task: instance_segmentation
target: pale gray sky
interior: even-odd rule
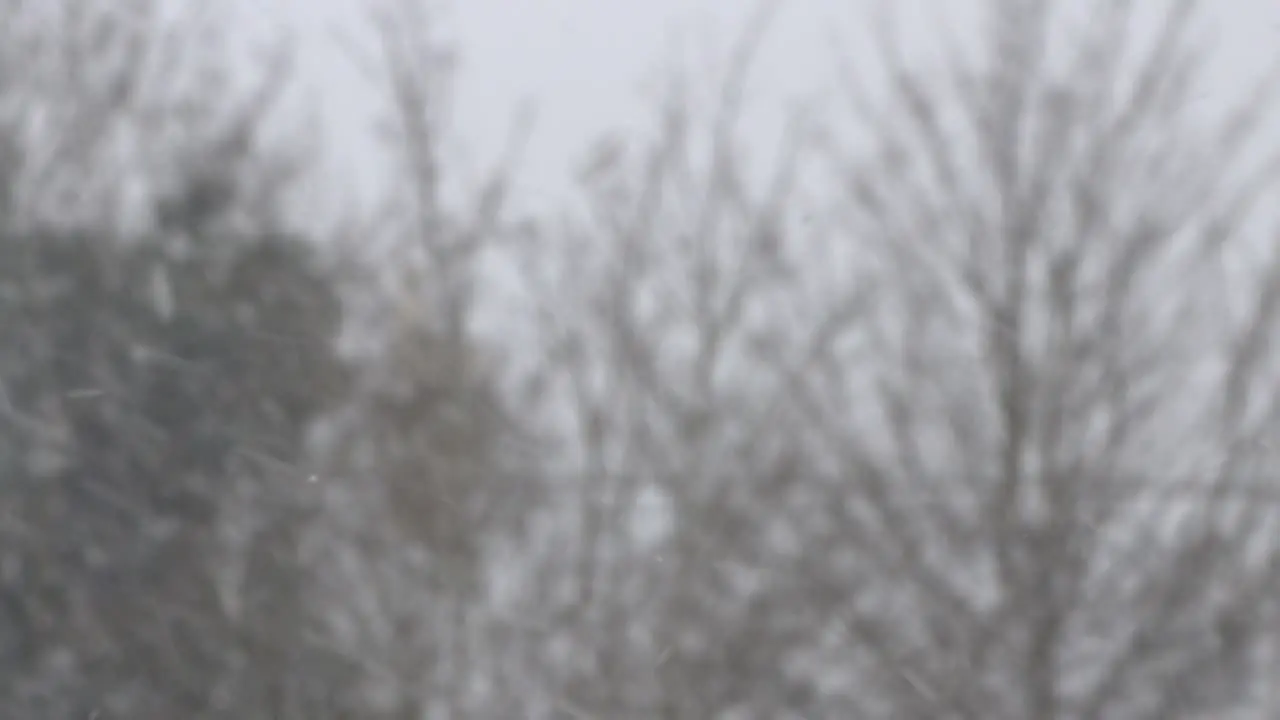
[[[443,33],[461,53],[453,122],[457,149],[465,149],[467,164],[483,167],[501,148],[515,113],[523,99],[535,101],[539,114],[522,186],[530,200],[556,198],[588,141],[607,129],[644,122],[643,83],[662,69],[665,55],[683,39],[699,44],[699,51],[725,48],[756,3],[744,0],[434,0],[442,9]],[[842,26],[855,29],[868,0],[785,0],[757,64],[750,128],[766,146],[779,129],[786,100],[818,92],[830,81],[829,37]],[[356,187],[369,187],[376,169],[369,164],[366,127],[373,99],[327,36],[334,26],[359,30],[362,8],[374,0],[282,0],[282,17],[297,25],[308,40],[309,65],[325,101],[324,117],[337,158]],[[1228,97],[1280,50],[1280,0],[1221,0],[1211,3],[1222,41],[1215,93]],[[932,34],[940,24],[961,24],[980,0],[899,0],[912,52],[929,52]],[[250,13],[266,17],[264,5],[246,0]],[[1158,0],[1138,0],[1140,6],[1160,7]],[[857,55],[856,40],[847,49]]]

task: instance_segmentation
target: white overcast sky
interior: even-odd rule
[[[525,167],[523,189],[532,199],[556,197],[588,142],[603,131],[643,120],[643,82],[660,71],[667,53],[680,37],[721,50],[732,41],[756,3],[749,0],[451,0],[426,0],[442,6],[443,35],[453,43],[460,56],[453,117],[454,149],[465,149],[471,163],[483,166],[502,146],[515,113],[524,100],[535,102],[538,120]],[[766,145],[778,130],[786,100],[820,91],[828,83],[831,32],[856,26],[868,3],[864,0],[785,0],[757,64],[752,127]],[[366,130],[372,98],[346,64],[339,49],[325,37],[335,28],[360,29],[362,0],[282,0],[280,16],[299,29],[308,42],[307,66],[325,102],[323,117],[336,158],[355,187],[368,187],[371,174]],[[1213,96],[1230,97],[1280,49],[1280,0],[1219,0],[1209,3],[1222,43]],[[902,15],[914,52],[928,52],[931,35],[940,23],[962,23],[980,0],[901,0]],[[244,0],[248,14],[266,18],[265,3]],[[1163,0],[1137,0],[1139,6],[1160,7]]]

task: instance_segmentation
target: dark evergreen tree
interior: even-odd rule
[[[304,695],[337,687],[312,661],[326,659],[306,648],[305,577],[295,551],[312,488],[302,467],[303,441],[308,424],[341,392],[344,371],[331,350],[341,311],[333,288],[300,241],[281,235],[240,238],[199,237],[180,258],[171,238],[125,244],[88,234],[0,236],[0,410],[0,702],[9,717],[85,717],[93,708],[132,718],[225,717],[323,717],[341,708],[333,697],[307,709]]]

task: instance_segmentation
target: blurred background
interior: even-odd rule
[[[1260,0],[1060,0],[673,2],[345,0],[202,4],[162,0],[0,0],[0,717],[18,720],[320,720],[1225,719],[1280,717],[1280,215],[1280,6]]]

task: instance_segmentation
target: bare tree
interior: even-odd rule
[[[278,125],[280,106],[289,100],[289,47],[274,37],[262,45],[237,36],[225,13],[149,0],[129,0],[123,3],[72,2],[8,3],[0,61],[0,127],[9,149],[7,225],[19,228],[51,225],[80,228],[90,225],[137,233],[172,221],[202,204],[221,203],[203,211],[211,216],[230,207],[261,224],[280,221],[282,193],[295,186],[300,146],[264,136]],[[241,72],[232,61],[247,58],[255,63],[253,72]],[[234,203],[229,196],[232,185],[244,190]],[[295,126],[291,137],[302,137]]]
[[[796,230],[803,218],[802,170],[813,130],[804,112],[797,112],[773,168],[752,168],[738,125],[748,93],[750,63],[774,8],[763,5],[709,92],[678,72],[660,95],[652,141],[621,137],[602,140],[583,167],[581,184],[586,210],[540,229],[522,244],[527,296],[541,363],[526,378],[528,410],[559,431],[554,461],[543,469],[551,483],[547,551],[524,562],[529,594],[517,609],[554,662],[543,661],[539,682],[553,709],[587,717],[715,717],[738,710],[769,717],[806,706],[799,686],[785,677],[790,629],[773,614],[784,610],[749,590],[758,580],[757,542],[770,524],[793,516],[769,479],[768,467],[785,462],[789,441],[778,425],[783,393],[774,361],[758,358],[801,341],[793,320],[813,315],[815,300],[856,302],[855,294],[830,283],[803,286],[802,267],[822,246]]]
[[[478,688],[497,683],[502,649],[493,646],[488,602],[493,546],[519,533],[520,519],[532,496],[512,461],[517,422],[505,412],[499,385],[500,358],[489,352],[477,327],[486,268],[507,226],[506,194],[517,165],[520,135],[479,187],[460,187],[447,155],[451,60],[447,44],[436,35],[433,12],[421,0],[392,0],[372,6],[368,35],[350,46],[352,57],[383,101],[376,131],[387,170],[385,193],[368,217],[353,219],[348,251],[352,276],[350,344],[360,377],[349,406],[333,421],[321,444],[327,470],[335,478],[328,521],[315,532],[319,566],[328,568],[323,605],[337,643],[361,665],[368,687],[368,707],[380,717],[413,718],[474,711]]]
[[[1133,4],[990,0],[977,52],[951,42],[941,68],[908,63],[891,26],[877,26],[874,43],[884,74],[845,73],[857,148],[826,141],[814,187],[837,187],[829,212],[808,214],[794,188],[798,155],[787,152],[773,182],[754,192],[732,124],[740,109],[744,60],[737,61],[710,120],[699,125],[694,91],[670,95],[650,145],[618,141],[600,150],[584,184],[589,210],[529,238],[526,278],[547,364],[530,381],[562,435],[551,551],[530,554],[525,614],[548,661],[541,682],[564,712],[603,717],[861,717],[1154,718],[1270,712],[1259,703],[1275,638],[1270,600],[1278,583],[1268,437],[1277,425],[1272,349],[1280,271],[1261,203],[1277,185],[1275,157],[1260,136],[1275,110],[1273,73],[1239,104],[1208,119],[1196,106],[1205,58],[1199,2],[1172,0],[1149,38],[1140,33]]]
[[[1273,111],[1274,74],[1223,117],[1198,124],[1200,3],[1167,2],[1149,45],[1139,36],[1132,6],[1098,4],[1078,26],[1065,2],[991,2],[979,56],[954,50],[935,77],[913,70],[893,46],[891,27],[880,31],[888,92],[880,103],[849,82],[851,104],[871,134],[871,149],[838,161],[835,176],[844,187],[841,227],[878,266],[860,276],[875,291],[875,314],[863,338],[874,351],[857,371],[873,380],[854,425],[830,439],[862,491],[842,533],[870,538],[884,576],[864,569],[897,608],[852,603],[844,609],[853,636],[875,652],[900,712],[914,694],[922,712],[1015,717],[1177,717],[1226,712],[1263,681],[1254,671],[1271,622],[1266,602],[1278,580],[1266,529],[1274,516],[1265,485],[1274,454],[1259,442],[1276,427],[1269,352],[1278,275],[1256,204],[1277,180],[1274,155],[1258,135]],[[821,412],[824,386],[811,371],[796,379],[793,392]]]

